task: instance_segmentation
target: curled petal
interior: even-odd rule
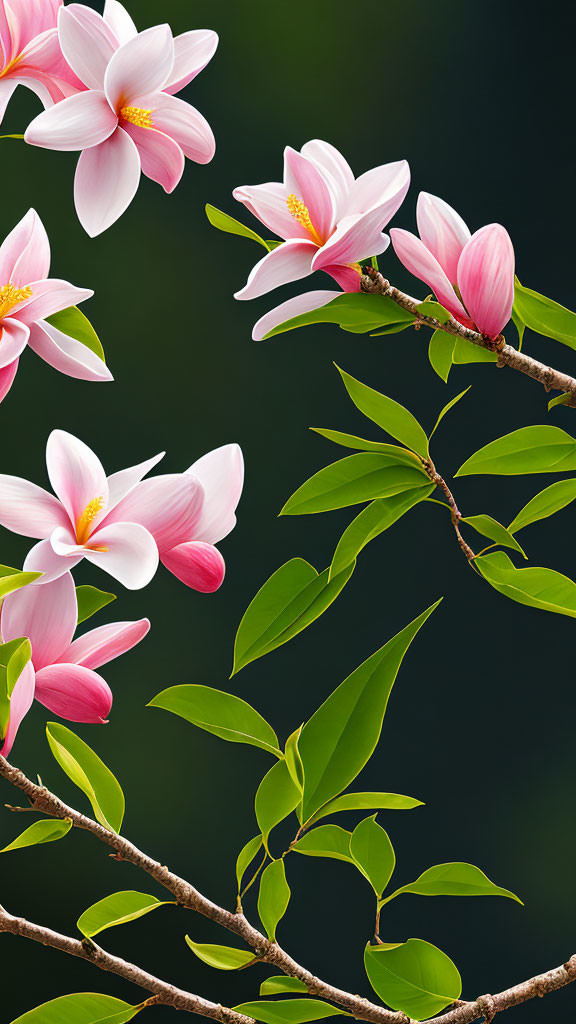
[[[88,89],[103,91],[105,72],[112,56],[118,47],[118,43],[113,32],[102,17],[90,8],[82,4],[74,3],[60,9],[58,21],[58,35],[64,57],[71,68]]]
[[[288,146],[285,151],[285,184],[289,194],[293,194],[304,203],[309,212],[312,224],[321,239],[327,238],[332,230],[335,222],[335,198],[325,176],[320,171],[315,163]]]
[[[450,312],[458,316],[467,317],[466,310],[458,298],[447,276],[437,260],[418,237],[403,229],[392,229],[390,233],[396,254],[406,268],[413,274],[431,287],[437,298]]]
[[[60,502],[50,493],[33,483],[14,476],[0,475],[0,524],[12,532],[26,536],[44,539],[50,536],[55,529],[69,525],[65,510]]]
[[[161,185],[167,193],[171,193],[181,180],[184,170],[184,155],[179,145],[169,135],[155,129],[142,127],[129,123],[124,123],[124,129],[136,144],[140,158],[142,171],[147,177]]]
[[[90,631],[73,642],[63,655],[60,660],[70,663],[78,664],[90,669],[96,669],[125,653],[141,642],[150,629],[150,621],[145,618],[138,621],[113,623],[102,626]]]
[[[515,262],[513,245],[506,229],[501,224],[491,224],[482,228],[474,234],[463,250],[458,266],[458,285],[469,314],[480,332],[491,338],[497,338],[510,319],[514,297],[514,270]]]
[[[330,144],[321,140],[312,140],[304,145],[301,151],[302,155],[313,161],[327,181],[335,199],[337,219],[343,215],[350,191],[354,184],[354,175],[348,163],[336,148]]]
[[[166,453],[162,452],[157,455],[135,466],[117,472],[108,477],[109,499],[107,508],[110,513],[119,503],[122,499],[126,497],[147,474],[152,469],[162,460]]]
[[[197,163],[206,164],[213,158],[215,150],[215,139],[209,124],[202,114],[191,105],[175,97],[162,92],[149,98],[154,126],[176,142],[186,157]],[[141,101],[146,105],[148,98]]]
[[[7,733],[3,744],[0,748],[0,753],[3,757],[7,758],[11,752],[20,724],[32,706],[35,690],[35,673],[31,662],[27,662],[15,686],[10,703],[10,716]]]
[[[84,442],[67,432],[55,429],[48,438],[46,453],[46,460],[49,478],[53,488],[69,515],[71,524],[74,528],[88,506],[100,498],[102,507],[101,518],[108,501],[108,486],[105,472],[100,461],[96,455]],[[99,518],[96,514],[92,521],[95,526]]]
[[[241,447],[236,444],[228,444],[208,453],[195,462],[186,472],[199,481],[203,488],[204,498],[200,517],[194,529],[194,539],[216,544],[230,533],[236,524],[235,512],[241,496],[244,482],[244,462]]]
[[[42,280],[48,276],[50,265],[50,246],[44,226],[35,210],[31,209],[5,239],[0,249],[0,280],[4,283],[10,282],[18,288],[27,287],[31,281]]]
[[[233,197],[238,201],[244,204],[249,211],[268,228],[283,239],[298,238],[309,240],[310,236],[306,228],[291,214],[287,204],[288,191],[285,185],[281,183],[270,182],[265,184],[252,186],[248,185],[237,187],[233,192]]]
[[[25,572],[43,572],[42,577],[34,582],[33,586],[46,585],[61,577],[64,573],[69,573],[82,559],[84,551],[75,551],[70,555],[63,557],[54,552],[51,539],[49,538],[41,541],[30,550],[25,560],[23,568]],[[74,539],[68,530],[62,529],[62,535],[68,536],[71,546]]]
[[[324,269],[330,265],[356,263],[373,255],[378,255],[385,251],[390,241],[388,235],[382,233],[383,222],[381,213],[378,209],[364,214],[355,214],[342,218],[334,232],[324,246],[318,250],[313,262],[313,269]]]
[[[85,549],[84,554],[89,561],[101,568],[123,584],[128,590],[136,590],[144,587],[151,581],[157,569],[159,559],[157,546],[151,534],[143,527],[135,523],[116,523],[102,527],[91,539],[91,546]]]
[[[313,242],[296,239],[289,239],[269,253],[257,263],[251,272],[245,287],[235,294],[235,298],[243,300],[252,299],[267,293],[275,288],[310,275],[312,271],[312,260],[319,247]]]
[[[71,574],[67,572],[55,581],[41,586],[28,586],[8,595],[2,604],[1,627],[3,642],[22,637],[28,637],[32,647],[32,659],[37,670],[58,660],[71,643],[77,624],[78,610],[75,586]]]
[[[141,173],[141,163],[136,144],[120,126],[102,145],[84,151],[80,156],[75,177],[74,193],[76,209],[81,224],[91,237],[95,237],[109,228],[125,212],[137,192]]]
[[[118,117],[107,101],[103,92],[91,90],[78,93],[45,110],[32,121],[25,133],[25,141],[29,144],[49,149],[64,151],[76,151],[98,146],[111,136],[117,128]]]
[[[131,17],[127,11],[118,0],[106,0],[103,17],[105,22],[113,32],[117,40],[120,45],[124,44],[137,35],[137,29]]]
[[[112,57],[105,74],[105,92],[111,106],[115,111],[121,106],[134,105],[134,101],[146,94],[162,90],[170,76],[174,63],[174,46],[172,34],[169,26],[165,24],[150,28],[140,33],[120,47]]]
[[[382,229],[399,208],[408,190],[410,182],[410,169],[407,161],[402,160],[377,167],[366,172],[357,179],[350,191],[348,203],[346,210],[346,215],[365,213],[379,209],[382,217]]]
[[[96,724],[105,724],[112,706],[113,698],[111,690],[105,680],[94,671],[75,664],[60,663],[47,666],[36,673],[36,699],[53,713],[69,721]]]
[[[225,563],[219,551],[211,545],[203,542],[195,541],[182,544],[162,554],[162,562],[168,570],[187,586],[202,593],[211,593],[216,591],[222,583],[225,575]]]
[[[84,344],[60,331],[44,320],[30,326],[29,347],[46,362],[57,370],[71,377],[89,381],[113,381],[113,376],[101,358]]]
[[[201,514],[204,494],[201,483],[194,477],[183,474],[173,474],[150,478],[139,483],[106,519],[106,526],[112,522],[122,522],[139,523],[153,536],[160,553],[195,536],[195,529]]]
[[[260,341],[272,330],[279,325],[297,316],[308,313],[325,305],[343,293],[332,290],[315,290],[297,296],[286,301],[265,314],[254,326],[252,336],[253,340]]]
[[[7,395],[13,383],[18,369],[19,359],[16,359],[10,364],[0,370],[0,404]]]
[[[12,364],[21,354],[28,342],[29,336],[29,330],[27,326],[16,319],[6,318],[0,322],[0,369]]]
[[[62,310],[78,304],[92,297],[94,293],[92,290],[79,288],[65,281],[57,279],[49,279],[42,281],[32,281],[29,286],[32,292],[31,297],[25,300],[13,311],[24,324],[31,324],[37,321],[42,320]]]
[[[200,29],[181,34],[174,39],[174,65],[165,88],[166,93],[176,94],[194,79],[206,66],[212,58],[217,48],[219,40],[217,33],[211,30]]]
[[[417,205],[417,219],[419,234],[424,244],[437,260],[452,284],[456,284],[458,262],[463,248],[471,237],[469,229],[458,213],[443,200],[431,194],[420,192]]]

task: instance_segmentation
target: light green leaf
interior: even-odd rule
[[[235,642],[233,675],[250,663],[286,643],[309,625],[325,611],[336,598],[350,578],[354,569],[354,563],[331,580],[329,568],[320,574],[305,560],[295,557],[278,569],[257,593],[244,615],[238,629]]]
[[[408,466],[387,455],[361,452],[344,458],[322,469],[297,489],[281,510],[281,515],[300,515],[320,513],[369,501],[376,498],[388,497],[416,487],[429,485],[429,478],[415,466]]]
[[[112,1018],[114,1024],[122,1024],[131,1020],[140,1010],[141,1006],[132,1006],[124,1001],[105,995],[93,993],[78,993],[57,998],[41,1005],[17,1018],[12,1024],[99,1024]]]
[[[461,521],[471,526],[481,535],[493,541],[498,544],[515,550],[522,555],[526,559],[527,557],[524,551],[515,539],[509,529],[507,529],[489,515],[481,514],[476,516],[464,517]]]
[[[293,318],[277,326],[266,335],[264,340],[293,329],[319,323],[333,323],[354,333],[363,333],[377,330],[380,326],[392,324],[398,325],[404,321],[407,327],[413,322],[414,317],[403,310],[387,296],[358,293],[344,293],[320,308]]]
[[[135,891],[123,891],[114,893],[91,906],[81,915],[77,922],[78,929],[86,938],[91,938],[103,931],[136,920],[152,911],[175,901],[161,901],[150,895]]]
[[[493,554],[477,557],[473,562],[489,584],[505,596],[519,603],[543,610],[561,614],[576,618],[576,583],[567,577],[551,569],[539,567],[518,569],[504,552],[497,552]]]
[[[274,995],[287,992],[292,993],[308,992],[306,985],[298,979],[281,975],[279,976],[272,976],[265,980],[261,985],[259,994],[262,996]]]
[[[250,239],[260,244],[268,251],[280,243],[268,243],[257,233],[234,218],[218,209],[210,204],[206,204],[205,209],[207,217],[212,226],[224,232],[245,237]]]
[[[274,861],[266,867],[261,877],[258,901],[258,914],[270,941],[275,942],[277,926],[285,914],[289,904],[291,892],[286,879],[284,861],[280,859]]]
[[[361,412],[397,440],[425,459],[428,455],[428,440],[423,429],[413,415],[406,409],[398,403],[357,380],[337,366],[352,401]]]
[[[509,533],[515,533],[529,525],[535,522],[548,517],[570,504],[576,497],[576,478],[555,482],[534,496],[517,515],[508,527]]]
[[[211,967],[223,970],[237,970],[245,967],[249,964],[258,961],[254,951],[213,944],[201,944],[193,942],[189,936],[185,936],[186,943],[199,959]]]
[[[461,338],[456,338],[452,357],[452,361],[454,365],[468,364],[473,363],[496,363],[499,357],[491,350],[482,346]]]
[[[255,808],[258,824],[261,830],[264,846],[268,852],[268,837],[273,828],[287,817],[294,811],[300,802],[301,792],[292,780],[286,762],[282,760],[275,763],[260,784],[255,797]]]
[[[78,625],[85,621],[112,602],[116,599],[116,595],[102,591],[92,586],[83,585],[76,587],[76,594],[78,605]]]
[[[438,605],[437,601],[358,668],[338,687],[304,726],[299,741],[299,748],[305,770],[305,783],[303,820],[308,821],[316,811],[347,788],[368,761],[378,743],[389,696],[404,656],[416,634]]]
[[[266,1024],[302,1024],[335,1015],[351,1015],[321,1000],[301,998],[284,1000],[260,1001],[247,1002],[234,1007],[235,1010]]]
[[[236,875],[239,893],[242,887],[242,880],[246,871],[254,859],[256,855],[262,846],[262,837],[259,833],[259,835],[248,841],[239,853],[236,863]]]
[[[439,414],[433,429],[430,435],[430,440],[445,416],[467,393],[470,389],[470,386],[463,391],[445,405]]]
[[[329,801],[318,810],[308,822],[309,826],[325,817],[336,813],[359,810],[405,810],[412,809],[418,806],[423,806],[423,802],[411,797],[397,794],[373,792],[361,792],[344,794]]]
[[[298,742],[302,726],[299,729],[292,733],[286,742],[285,749],[285,758],[288,769],[293,782],[302,794],[304,785],[304,771],[302,762],[298,747]]]
[[[393,457],[395,461],[412,467],[416,467],[423,473],[421,460],[412,452],[405,448],[387,443],[376,442],[335,430],[312,427],[311,430],[332,441],[345,447],[361,451],[375,452]]]
[[[343,861],[354,863],[353,859],[350,853],[350,846],[351,832],[334,825],[322,825],[306,833],[291,847],[294,851],[304,855],[315,857],[326,857]]]
[[[46,321],[62,333],[80,342],[105,362],[105,353],[99,338],[90,322],[78,307],[73,306],[46,317]]]
[[[451,318],[451,313],[443,306],[439,302],[431,300],[425,300],[417,305],[418,313],[422,316],[434,318],[441,324],[447,323]]]
[[[435,371],[446,384],[453,361],[453,354],[456,341],[455,337],[450,335],[442,330],[436,330],[431,336],[428,353],[430,363]]]
[[[435,946],[421,939],[413,938],[400,945],[365,947],[365,968],[370,983],[379,997],[394,1010],[405,1013],[409,1018],[421,1021],[435,1015],[460,997],[463,988],[458,970],[448,956]]]
[[[16,839],[3,849],[0,853],[4,853],[32,846],[49,843],[60,839],[67,835],[73,826],[72,819],[66,819],[61,820],[55,819],[44,819],[35,822],[30,826]]]
[[[18,681],[24,669],[30,660],[32,655],[30,641],[23,636],[10,641],[4,644],[0,644],[0,739],[4,739],[7,733],[10,721],[11,699]]]
[[[571,401],[572,395],[569,393],[562,393],[549,401],[547,407],[549,413],[554,407],[562,405],[567,405]]]
[[[258,747],[278,757],[282,757],[278,739],[274,731],[261,715],[246,702],[237,696],[203,685],[190,684],[173,686],[165,690],[153,699],[148,706],[161,708],[171,712],[202,729],[220,738],[236,743],[244,743]]]
[[[396,861],[394,850],[387,833],[376,821],[374,815],[359,823],[353,832],[350,841],[350,853],[354,862],[362,874],[367,878],[375,892],[377,897],[381,897],[393,873]]]
[[[94,751],[82,740],[66,727],[59,723],[48,722],[46,728],[48,741],[53,755],[69,778],[83,791],[90,801],[97,820],[110,831],[119,832],[123,819],[125,807],[124,795],[118,781]]]
[[[370,337],[379,337],[401,332],[402,331],[410,327],[413,323],[413,319],[409,320],[406,320],[391,322],[382,329],[377,331],[373,331],[370,333]],[[344,329],[354,330],[350,327]],[[364,328],[362,328],[362,333],[364,332]]]
[[[424,872],[413,882],[401,887],[381,902],[380,906],[384,905],[401,894],[406,893],[427,896],[500,896],[509,898],[523,905],[521,900],[512,892],[496,885],[478,868],[470,864],[458,862],[452,862],[431,867]]]
[[[490,443],[471,456],[460,468],[454,476],[461,476],[479,474],[504,475],[515,475],[545,472],[562,472],[576,469],[576,440],[560,428],[548,425],[540,425],[521,428]]]
[[[5,566],[0,566],[0,601],[9,594],[26,586],[32,583],[43,575],[41,572],[24,572]]]
[[[357,557],[367,544],[395,523],[408,511],[431,495],[435,489],[435,484],[427,486],[419,486],[388,498],[377,499],[364,508],[346,529],[337,546],[330,569],[331,578],[344,571],[348,565],[355,563]]]
[[[558,341],[576,350],[576,314],[565,307],[533,290],[525,287],[516,278],[514,297],[514,307],[517,314],[529,328],[540,334]]]

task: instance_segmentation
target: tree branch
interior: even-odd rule
[[[430,478],[431,482],[435,484],[442,492],[446,497],[450,511],[452,524],[455,531],[458,543],[469,563],[472,563],[476,556],[474,552],[464,539],[460,531],[460,523],[462,516],[451,491],[443,477],[438,473],[434,464],[430,458],[423,462],[424,467]]]

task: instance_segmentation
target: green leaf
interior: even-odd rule
[[[302,761],[298,747],[298,742],[302,726],[299,729],[292,733],[286,742],[285,749],[285,757],[287,766],[292,780],[302,794],[304,783],[304,771]]]
[[[76,587],[76,594],[78,605],[78,617],[77,621],[78,625],[85,621],[116,599],[116,595],[102,591],[92,586],[83,585]]]
[[[294,993],[308,992],[306,985],[298,979],[281,975],[279,976],[272,976],[265,980],[261,985],[259,994],[263,996],[280,994],[285,992]]]
[[[245,613],[238,629],[235,642],[233,675],[250,663],[286,643],[309,625],[325,611],[340,593],[352,574],[354,564],[330,580],[330,570],[326,569],[320,574],[307,562],[300,558],[294,558],[278,569],[257,593]]]
[[[451,313],[443,306],[438,302],[431,300],[425,300],[417,305],[418,313],[422,316],[434,318],[441,324],[447,323],[451,318]]]
[[[303,820],[306,821],[330,800],[338,795],[354,780],[371,756],[379,740],[389,696],[404,656],[416,634],[438,605],[437,601],[345,679],[304,726],[300,737],[299,746],[305,773]]]
[[[322,825],[306,833],[291,847],[294,851],[304,855],[315,857],[326,857],[347,862],[354,863],[350,853],[350,846],[351,832],[334,825]]]
[[[364,294],[359,292],[340,295],[320,308],[290,319],[274,328],[265,336],[264,340],[293,329],[319,323],[331,323],[339,325],[342,329],[350,330],[354,333],[366,333],[384,325],[405,323],[407,328],[414,320],[413,315],[405,312],[393,300],[386,296]]]
[[[497,552],[492,554],[478,557],[474,560],[474,564],[490,585],[505,596],[519,603],[543,610],[561,614],[576,618],[576,583],[567,577],[551,569],[539,567],[533,567],[520,569],[516,568],[504,552]]]
[[[402,944],[387,946],[367,946],[365,950],[365,968],[370,983],[379,997],[394,1010],[405,1013],[409,1018],[421,1021],[435,1015],[460,997],[462,985],[458,970],[448,956],[435,946],[421,939],[413,938]]]
[[[393,457],[395,461],[412,467],[416,467],[423,473],[421,461],[414,453],[405,448],[387,443],[376,442],[338,431],[329,429],[312,427],[311,430],[332,441],[345,447],[361,451],[375,452]]]
[[[300,804],[301,792],[292,780],[286,762],[282,760],[275,763],[260,784],[255,797],[255,808],[258,824],[261,830],[264,846],[268,852],[268,837],[273,828],[287,817]]]
[[[262,837],[259,833],[259,835],[248,841],[239,853],[236,863],[236,875],[239,893],[242,887],[242,879],[247,869],[254,859],[256,855],[262,846]]]
[[[430,363],[435,371],[446,384],[453,361],[453,354],[456,341],[455,337],[450,335],[442,330],[436,330],[431,336],[428,353]]]
[[[509,533],[515,533],[529,525],[535,522],[548,517],[570,504],[576,497],[576,478],[555,482],[534,496],[517,515],[508,527]]]
[[[278,739],[273,729],[258,712],[242,699],[232,694],[202,685],[191,684],[173,686],[163,691],[149,703],[148,707],[158,707],[173,713],[204,730],[220,738],[236,743],[244,743],[258,747],[278,757],[282,757]]]
[[[533,290],[525,287],[516,278],[514,297],[514,307],[517,314],[529,328],[540,334],[558,341],[576,350],[576,315],[565,307]]]
[[[268,243],[259,235],[254,231],[244,225],[239,221],[210,204],[206,204],[205,209],[207,217],[212,226],[224,232],[245,237],[250,239],[260,244],[269,252],[272,248],[281,243]]]
[[[137,891],[121,891],[104,898],[87,909],[80,917],[77,922],[78,929],[86,938],[91,938],[107,929],[134,921],[156,909],[176,901],[161,901],[154,897]]]
[[[383,499],[377,499],[364,508],[346,529],[337,546],[330,569],[331,578],[344,571],[348,565],[355,563],[357,557],[367,544],[395,523],[408,511],[431,495],[435,489],[435,484],[420,486]]]
[[[391,322],[385,326],[382,330],[374,331],[370,332],[370,337],[379,337],[401,332],[409,327],[414,323],[413,318],[410,320],[404,320],[395,322]],[[350,327],[345,329],[352,331],[354,329]],[[363,327],[361,333],[364,333],[365,329]]]
[[[460,468],[454,476],[461,476],[479,474],[504,475],[515,475],[546,472],[562,472],[576,469],[576,440],[560,428],[548,425],[540,425],[521,428],[490,443],[471,456]]]
[[[524,551],[515,539],[509,529],[507,529],[489,515],[480,514],[475,516],[465,517],[461,521],[471,526],[481,535],[493,541],[498,544],[515,550],[522,555],[526,559],[527,557]]]
[[[199,959],[211,967],[223,970],[238,970],[257,960],[255,953],[250,950],[246,950],[215,944],[201,944],[193,942],[189,936],[185,936],[186,943]]]
[[[452,357],[452,361],[454,365],[468,364],[473,363],[493,363],[497,362],[498,358],[497,354],[482,346],[461,338],[456,338]]]
[[[43,575],[41,572],[24,572],[5,566],[0,566],[0,601],[9,594],[26,586],[32,583]]]
[[[376,821],[374,815],[359,823],[353,832],[350,841],[350,853],[354,862],[362,874],[367,878],[379,899],[393,874],[396,860],[394,850],[387,833]]]
[[[35,822],[30,826],[16,839],[3,849],[0,853],[4,853],[28,847],[52,842],[60,839],[67,835],[73,826],[72,819],[66,819],[61,820],[53,819],[44,819]]]
[[[518,345],[519,352],[522,350],[523,339],[526,325],[522,319],[515,306],[513,306],[512,313],[512,320],[516,328],[518,335],[519,340]]]
[[[307,823],[311,825],[329,815],[346,811],[365,810],[405,810],[412,809],[418,806],[423,806],[423,802],[407,796],[397,794],[373,792],[361,792],[344,794],[329,801],[318,810]]]
[[[91,802],[95,816],[102,825],[111,831],[119,832],[123,819],[125,807],[124,795],[118,781],[94,751],[82,740],[66,727],[59,723],[48,722],[46,728],[47,736],[51,751],[63,770],[75,785],[82,790]]]
[[[392,457],[383,454],[362,452],[344,458],[322,469],[298,488],[282,508],[280,515],[300,515],[320,513],[397,494],[416,487],[429,485],[429,478],[419,469],[398,462]]]
[[[85,315],[75,305],[44,318],[52,325],[64,334],[80,342],[105,362],[105,354],[101,343],[92,325]]]
[[[43,1004],[17,1018],[12,1024],[99,1024],[112,1017],[114,1024],[122,1024],[131,1020],[140,1010],[141,1006],[132,1006],[124,1001],[105,995],[93,993],[79,993],[60,997]]]
[[[428,455],[428,440],[423,429],[413,415],[406,409],[398,403],[357,380],[337,366],[352,401],[361,412],[397,440],[425,459]]]
[[[569,393],[562,393],[549,401],[547,407],[549,412],[555,407],[561,405],[567,405],[571,401],[572,395]]]
[[[445,405],[439,414],[433,429],[430,435],[430,440],[444,417],[468,392],[470,390],[470,386],[463,391]]]
[[[274,861],[266,867],[261,877],[258,901],[258,914],[270,941],[276,942],[276,931],[278,924],[285,914],[289,904],[291,892],[286,879],[284,861],[280,859]]]
[[[0,644],[0,738],[5,739],[9,727],[11,704],[11,699],[18,681],[27,664],[31,659],[32,654],[30,642],[26,637],[14,639],[5,644]]]
[[[266,1024],[302,1024],[335,1015],[350,1015],[332,1005],[316,999],[296,998],[285,1000],[261,1001],[246,1002],[234,1007],[235,1010]]]
[[[509,898],[523,905],[521,900],[512,892],[496,885],[478,868],[470,864],[458,862],[454,862],[433,866],[425,871],[413,882],[403,886],[382,901],[381,907],[403,893],[409,893],[426,896],[500,896]]]

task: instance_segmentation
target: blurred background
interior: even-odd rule
[[[574,951],[575,876],[574,621],[512,604],[492,590],[465,564],[446,515],[434,505],[421,505],[366,550],[338,602],[304,634],[229,680],[236,627],[251,598],[276,567],[297,554],[324,569],[353,510],[313,517],[276,518],[285,500],[311,473],[345,453],[307,429],[317,425],[377,436],[346,396],[332,361],[409,407],[429,429],[442,405],[470,383],[474,387],[435,435],[434,460],[447,479],[476,448],[521,425],[551,422],[576,432],[575,412],[561,407],[548,416],[544,390],[519,374],[491,366],[455,367],[446,386],[427,364],[428,330],[375,339],[326,327],[304,329],[258,345],[249,337],[256,318],[302,286],[242,304],[232,298],[262,254],[257,245],[212,230],[203,213],[207,201],[258,227],[230,195],[235,185],[280,179],[283,147],[322,137],[342,149],[357,174],[389,160],[410,160],[413,188],[393,224],[413,228],[418,190],[440,194],[462,214],[472,229],[499,220],[512,233],[521,281],[574,308],[572,111],[574,13],[555,0],[535,19],[519,3],[393,0],[361,6],[333,0],[192,4],[179,0],[133,0],[130,9],[140,29],[164,19],[178,32],[212,26],[222,37],[217,56],[183,95],[207,116],[217,134],[217,156],[208,168],[188,164],[183,182],[170,198],[145,178],[131,208],[111,230],[92,242],[77,223],[71,195],[76,155],[44,151],[10,140],[1,141],[3,193],[0,221],[2,238],[33,204],[47,225],[53,252],[52,274],[96,290],[86,310],[102,339],[116,384],[96,385],[64,378],[28,351],[0,416],[3,425],[0,470],[47,485],[44,444],[53,427],[72,431],[97,451],[109,473],[166,450],[161,472],[180,472],[206,451],[235,440],[244,450],[248,474],[236,531],[221,545],[229,567],[224,585],[215,596],[195,595],[162,569],[146,591],[125,593],[95,568],[79,567],[76,580],[116,591],[119,599],[89,624],[149,615],[153,630],[141,646],[103,670],[116,698],[110,725],[76,729],[115,772],[127,794],[126,835],[216,900],[233,907],[236,852],[254,834],[253,795],[270,762],[264,751],[225,743],[145,704],[167,685],[195,682],[232,690],[260,709],[284,741],[348,673],[438,597],[446,599],[411,647],[392,695],[379,748],[358,787],[407,793],[427,803],[414,812],[379,814],[397,850],[397,886],[443,860],[471,861],[526,901],[404,897],[387,908],[381,931],[388,942],[420,935],[444,949],[461,968],[465,998],[500,989],[565,961]],[[294,900],[279,930],[280,942],[313,971],[344,988],[370,996],[361,958],[374,916],[368,883],[343,863],[294,857],[287,867]],[[10,911],[72,934],[85,907],[113,891],[132,888],[164,897],[153,883],[81,832],[55,844],[2,857],[0,899]],[[188,989],[229,1005],[255,997],[266,969],[220,974],[198,962],[183,941],[229,941],[210,921],[167,906],[141,921],[102,935],[103,946]],[[74,991],[103,991],[137,1003],[142,996],[127,984],[51,950],[8,936],[2,939],[2,1020],[8,1022],[40,1002]],[[553,478],[471,478],[456,481],[455,496],[465,514],[490,513],[504,523]],[[88,805],[53,761],[43,734],[48,713],[37,705],[22,728],[11,760],[84,810]],[[575,506],[521,535],[532,561],[576,576]],[[524,1024],[537,1024],[574,1013],[575,989],[569,989],[515,1011]],[[33,94],[20,89],[8,110],[2,132],[22,132],[40,107]],[[527,333],[528,352],[576,374],[576,353]],[[1,562],[19,566],[32,542],[1,530]],[[395,283],[425,295],[389,251],[380,266]],[[1,810],[0,839],[4,846],[32,820]],[[150,1009],[150,1024],[170,1024],[173,1010]],[[15,802],[15,792],[2,782],[0,801]]]

